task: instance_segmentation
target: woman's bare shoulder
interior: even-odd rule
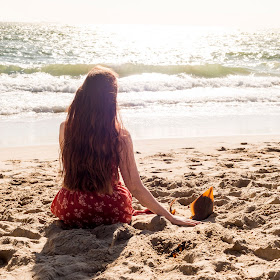
[[[64,132],[65,126],[65,122],[63,122],[60,124],[59,135],[59,141],[60,145],[61,145],[64,139]]]
[[[122,128],[120,132],[120,136],[122,140],[122,141],[127,142],[132,142],[130,133],[129,132],[129,131],[124,128]]]
[[[119,148],[120,153],[126,153],[132,151],[133,151],[133,144],[130,133],[125,129],[122,129],[120,132],[120,144]]]
[[[60,125],[60,130],[64,130],[65,125],[65,121],[63,121]]]

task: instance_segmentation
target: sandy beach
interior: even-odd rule
[[[201,224],[195,227],[181,227],[173,225],[163,217],[152,215],[134,217],[131,224],[118,224],[87,229],[68,229],[54,217],[50,211],[50,205],[60,186],[58,151],[58,145],[26,147],[0,148],[0,279],[7,279],[143,279],[232,279],[280,280],[280,199],[279,195],[280,187],[279,178],[280,136],[275,136],[249,136],[205,138],[137,140],[134,143],[135,155],[142,180],[157,199],[167,208],[173,199],[177,199],[173,206],[178,214],[190,217],[189,204],[208,188],[213,185],[215,201],[214,213]],[[174,257],[170,254],[184,242],[185,247]],[[141,210],[141,205],[134,198],[133,207]]]

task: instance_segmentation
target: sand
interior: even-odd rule
[[[173,225],[163,217],[152,215],[134,217],[131,224],[118,224],[87,229],[68,229],[54,217],[50,211],[50,205],[60,186],[58,151],[57,145],[47,146],[8,148],[0,149],[0,279],[142,279],[257,279],[280,280],[280,169],[279,165],[280,147],[280,136],[243,137],[145,140],[135,142],[135,154],[142,180],[157,199],[167,208],[172,199],[177,198],[174,207],[179,215],[190,216],[189,204],[201,193],[213,185],[215,200],[214,213],[201,224],[195,227],[181,227]],[[182,242],[186,242],[184,250],[178,252],[176,258],[170,255]],[[142,208],[134,198],[133,206],[138,209]]]

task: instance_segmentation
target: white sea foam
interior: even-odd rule
[[[198,87],[207,88],[218,88],[222,87],[239,88],[263,88],[280,87],[280,78],[267,76],[268,77],[249,75],[251,76],[233,76],[235,75],[219,78],[199,78],[184,74],[171,75],[151,73],[147,74],[135,75],[119,79],[119,92],[146,92],[144,91],[154,92],[173,91],[184,90]],[[31,74],[15,74],[11,75],[5,74],[0,74],[0,94],[4,92],[10,92],[12,95],[15,91],[38,93],[43,92],[66,93],[74,93],[84,80],[85,76],[77,78],[69,76],[54,76],[44,73],[35,73]]]
[[[199,107],[208,105],[205,111],[209,112],[219,104],[223,103],[228,106],[247,103],[246,107],[241,110],[250,112],[254,108],[260,107],[252,104],[258,103],[270,107],[277,106],[280,102],[280,80],[276,77],[238,76],[231,76],[220,78],[199,78],[184,74],[174,75],[170,75],[154,73],[119,78],[119,84],[120,92],[118,98],[120,107],[124,110],[130,109],[151,108],[155,111],[168,108],[178,113],[186,107],[194,106],[198,112],[193,111],[194,114],[200,114]],[[82,83],[85,77],[74,78],[70,76],[61,76],[57,77],[44,73],[34,73],[32,74],[15,74],[11,75],[3,74],[0,75],[0,116],[9,116],[21,114],[58,113],[65,112],[74,96],[75,91]],[[227,108],[225,113],[229,112]]]
[[[0,74],[0,94],[4,92],[10,92],[11,94],[18,91],[25,92],[30,92],[34,93],[43,92],[66,93],[74,93],[82,82],[83,79],[74,78],[67,76],[56,77],[48,74],[42,73],[35,73],[31,74],[14,74],[10,75],[6,74]]]
[[[232,88],[223,87],[219,88],[195,88],[177,91],[137,92],[119,93],[118,100],[121,111],[129,112],[133,115],[137,111],[142,110],[143,114],[151,114],[166,112],[163,114],[172,115],[177,114],[194,115],[208,115],[247,114],[272,114],[279,113],[280,107],[280,91],[276,87],[264,90],[261,88]],[[55,114],[65,112],[74,97],[73,93],[37,92],[38,93],[17,91],[12,93],[8,92],[0,94],[0,115],[7,117],[12,115],[41,114],[48,113]]]
[[[73,97],[73,94],[65,93],[61,93],[58,95],[54,93],[50,92],[39,93],[35,94],[31,92],[26,92],[18,91],[12,93],[8,92],[0,94],[0,105],[1,103],[0,112],[0,116],[2,115],[6,120],[8,116],[17,115],[44,113],[52,113],[52,114],[65,112],[71,101]]]
[[[194,88],[198,87],[207,88],[209,87],[212,88],[229,87],[234,88],[266,88],[280,86],[280,78],[267,76],[268,77],[250,75],[248,76],[239,76],[231,75],[226,77],[218,78],[200,78],[185,74],[173,75],[157,74],[153,73],[149,74],[136,75],[120,79],[120,92],[137,92],[150,91],[154,92],[171,91],[182,90]]]

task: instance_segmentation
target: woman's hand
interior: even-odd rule
[[[201,223],[200,221],[192,220],[193,219],[188,219],[184,217],[180,216],[172,215],[171,219],[170,217],[170,222],[173,224],[183,226],[195,226]]]

